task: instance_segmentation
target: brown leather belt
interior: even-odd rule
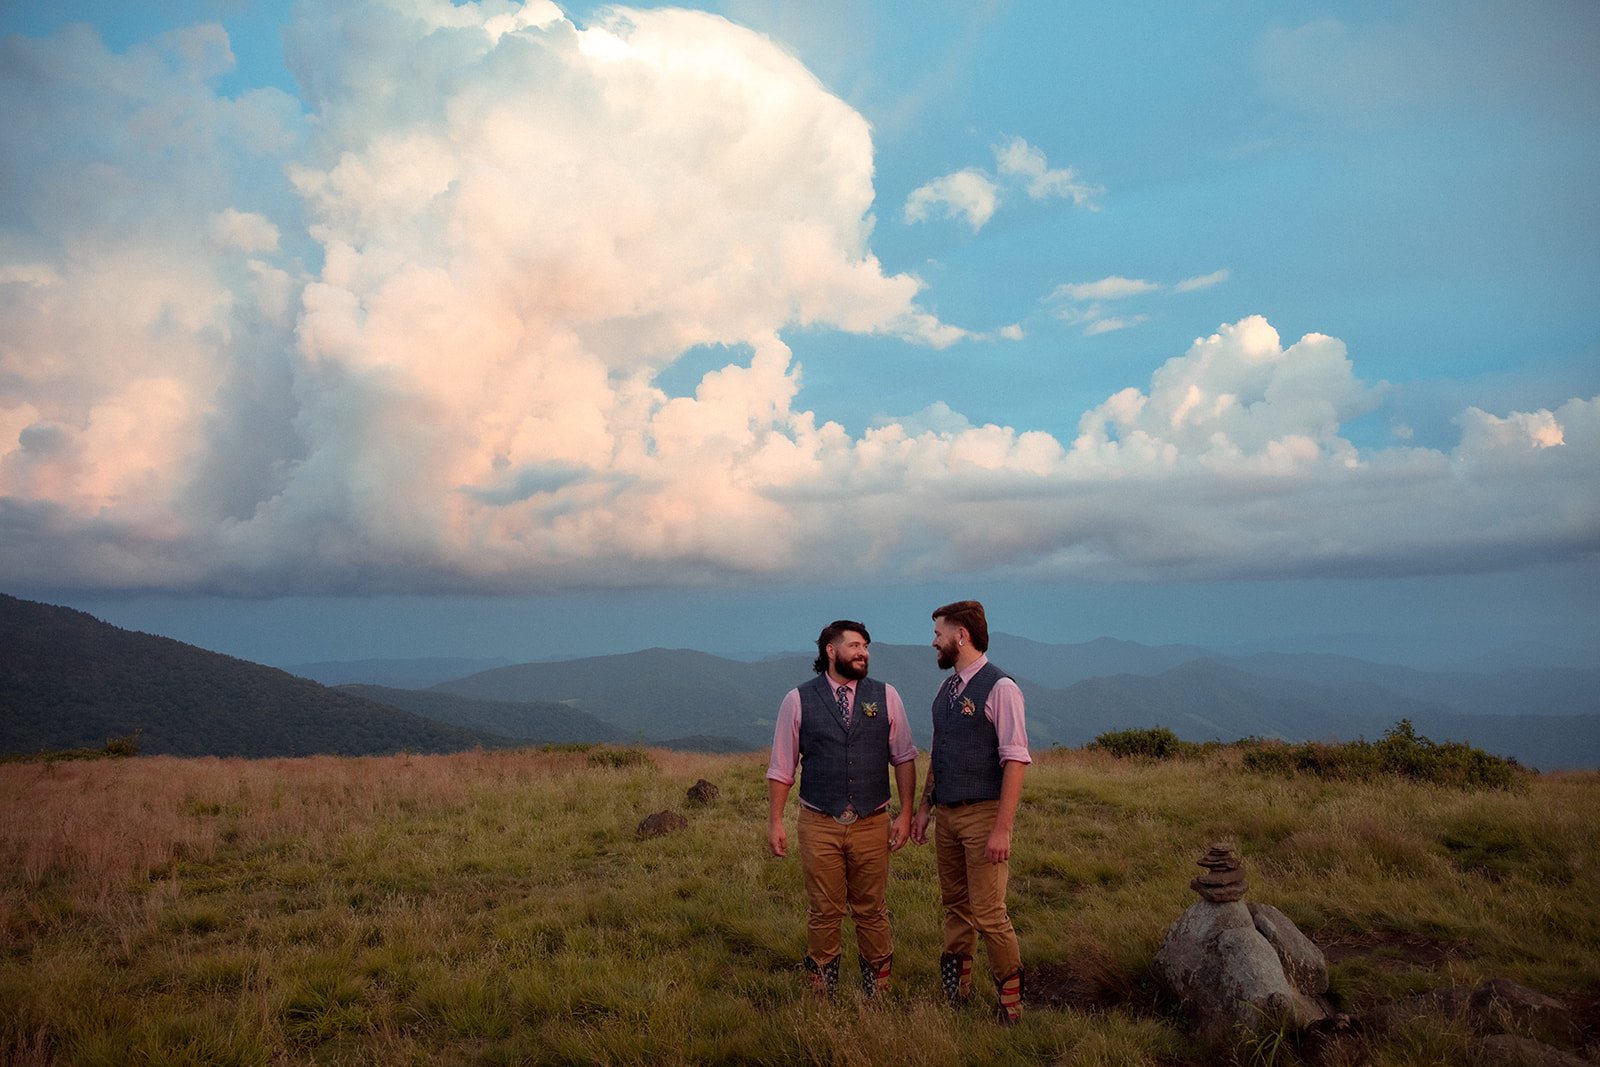
[[[840,815],[835,816],[819,809],[807,806],[803,809],[829,818],[839,824],[847,826],[860,820],[870,818],[887,812],[887,807],[880,808],[869,815],[863,815],[849,808]]]

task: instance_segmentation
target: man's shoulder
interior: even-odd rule
[[[1015,681],[1012,675],[993,661],[986,659],[983,665],[973,676],[974,681],[980,676],[986,675],[994,679],[995,685],[1005,681],[1010,681],[1015,685]]]
[[[1020,685],[1014,677],[1008,674],[1003,673],[995,680],[994,689],[1003,689],[1008,688],[1021,693]]]
[[[894,686],[880,679],[867,676],[858,683],[858,687],[870,685],[876,688],[881,694],[883,699],[900,702],[901,698]]]
[[[825,674],[817,674],[808,680],[798,684],[792,692],[803,700],[808,694],[811,698],[831,704],[834,698],[834,684]],[[858,689],[868,678],[857,682]]]

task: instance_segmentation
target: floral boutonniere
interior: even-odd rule
[[[976,706],[970,698],[964,697],[961,700],[961,714],[969,717],[975,715]]]
[[[861,705],[861,711],[867,717],[876,717],[879,711],[877,703],[873,702],[866,702]]]

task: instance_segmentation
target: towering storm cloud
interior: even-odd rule
[[[1287,345],[1262,316],[1226,324],[1086,413],[1072,441],[1026,427],[969,423],[956,384],[929,383],[931,407],[890,417],[858,435],[796,401],[803,371],[784,339],[803,329],[884,335],[927,351],[985,351],[996,342],[941,320],[918,302],[923,283],[875,258],[873,141],[870,126],[775,42],[714,16],[677,10],[619,11],[580,29],[549,3],[331,0],[301,5],[285,42],[302,101],[272,89],[221,96],[231,45],[219,27],[199,26],[114,54],[86,27],[4,42],[0,77],[7,190],[0,247],[0,581],[243,593],[540,588],[713,580],[725,574],[922,574],[952,566],[1044,575],[1196,576],[1473,570],[1594,553],[1600,516],[1600,401],[1574,399],[1551,411],[1463,411],[1455,448],[1358,450],[1344,428],[1381,400],[1338,339],[1313,334]],[[698,346],[726,346],[731,360],[683,396],[663,389],[660,374]],[[1010,155],[1048,176],[1044,159],[1018,138]]]

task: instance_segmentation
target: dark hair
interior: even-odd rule
[[[859,632],[870,646],[871,640],[870,634],[862,623],[851,620],[836,620],[823,629],[817,639],[818,655],[813,665],[813,670],[819,674],[826,671],[828,667],[827,646],[833,643],[846,631]]]
[[[948,625],[963,627],[967,630],[974,647],[979,653],[986,653],[989,643],[988,627],[983,605],[974,599],[955,602],[933,610],[931,617],[936,620],[943,618]]]

